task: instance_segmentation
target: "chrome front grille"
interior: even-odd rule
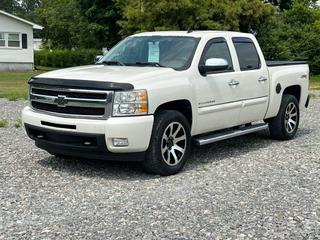
[[[54,115],[65,117],[105,119],[111,116],[112,108],[113,91],[99,90],[88,90],[90,89],[56,87],[51,85],[37,84],[30,84],[30,104],[34,110]]]

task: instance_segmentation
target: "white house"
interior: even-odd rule
[[[33,29],[38,29],[40,30],[44,28],[39,25],[0,10],[0,70],[8,70],[12,71],[21,70],[32,70],[34,66],[34,48],[33,33]]]

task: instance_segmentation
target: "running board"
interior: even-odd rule
[[[196,145],[200,146],[220,141],[240,136],[260,131],[268,129],[268,125],[263,123],[259,124],[249,126],[233,130],[229,130],[225,132],[221,132],[193,138],[193,139],[196,144]]]

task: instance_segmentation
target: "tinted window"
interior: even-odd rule
[[[251,39],[247,38],[233,38],[234,45],[236,50],[240,66],[240,68],[242,71],[258,69],[260,68],[260,59],[254,44]]]
[[[211,58],[221,58],[226,60],[229,64],[227,71],[233,70],[233,66],[231,57],[227,42],[222,38],[218,38],[210,41],[205,48],[201,61],[200,65],[205,65],[206,60],[210,59]]]

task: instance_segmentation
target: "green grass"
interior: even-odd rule
[[[316,82],[320,82],[320,75],[314,75],[310,76],[310,81]]]
[[[35,71],[13,72],[3,71],[5,72],[0,72],[0,98],[6,98],[12,101],[20,99],[27,99],[28,87],[28,83],[27,85],[28,80],[32,77],[48,71],[55,70],[52,68],[38,67],[39,70]]]
[[[310,89],[313,90],[320,90],[320,75],[313,75],[315,76],[311,76],[310,79]]]
[[[22,124],[22,123],[21,119],[16,119],[14,125],[15,128],[20,128]]]
[[[0,121],[0,128],[3,128],[7,126],[8,125],[8,121],[5,119],[1,120]]]
[[[9,100],[26,99],[27,97],[27,81],[33,76],[37,75],[39,73],[37,72],[29,71],[31,72],[0,72],[0,98],[8,98]]]

